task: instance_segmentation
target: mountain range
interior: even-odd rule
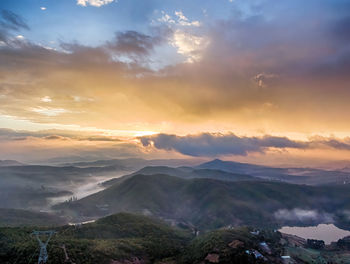
[[[219,263],[271,263],[281,263],[280,257],[287,243],[288,249],[293,248],[293,256],[296,260],[303,249],[294,247],[283,240],[280,233],[271,231],[285,225],[296,226],[315,225],[321,223],[332,223],[341,228],[350,229],[350,193],[349,174],[345,171],[331,171],[308,168],[277,168],[229,161],[215,160],[190,166],[183,161],[147,160],[129,159],[67,164],[58,166],[28,165],[0,166],[0,207],[8,207],[0,209],[0,263],[18,263],[27,263],[28,258],[37,249],[29,233],[34,229],[28,226],[39,225],[40,229],[55,228],[57,234],[49,251],[51,263],[61,263],[64,256],[61,247],[63,243],[75,263],[140,263],[207,263],[219,259]],[[255,259],[254,252],[262,251],[260,243],[269,243],[271,251],[265,252],[263,259]],[[317,253],[328,261],[336,254],[346,261],[342,249],[337,253],[328,250],[326,258],[321,251]],[[82,189],[87,193],[83,197],[74,197]],[[257,229],[263,232],[258,236],[252,231]],[[62,226],[68,222],[75,223],[71,226]],[[61,203],[63,197],[73,197]]]
[[[63,203],[54,207],[62,213],[83,219],[87,217],[99,217],[119,212],[130,212],[156,216],[173,222],[197,227],[199,229],[212,229],[229,225],[276,226],[283,224],[310,224],[321,223],[325,221],[336,221],[345,212],[350,209],[350,185],[314,186],[299,185],[269,181],[241,181],[231,182],[204,178],[200,179],[185,179],[164,174],[148,175],[137,174],[120,180],[104,190],[77,201]],[[311,217],[299,217],[298,213],[293,217],[284,218],[280,214],[283,210],[292,212],[312,212]]]
[[[112,160],[56,166],[30,165],[0,167],[0,208],[10,208],[40,211],[49,209],[52,204],[55,211],[63,210],[68,219],[82,220],[100,217],[123,211],[153,215],[174,222],[206,229],[228,225],[257,224],[277,225],[288,222],[295,223],[334,221],[344,226],[350,225],[347,217],[349,197],[347,194],[349,190],[348,180],[350,174],[340,171],[330,171],[308,168],[276,168],[258,165],[228,161],[215,160],[190,167],[182,160],[170,160],[169,164],[182,166],[165,166],[166,160],[151,160],[128,159],[124,160]],[[297,221],[299,210],[310,211],[314,217]],[[284,219],[278,210],[286,210],[296,219]],[[82,188],[85,194],[71,200]],[[136,168],[141,165],[148,165],[132,172],[132,168]]]

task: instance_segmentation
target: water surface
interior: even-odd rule
[[[330,244],[331,242],[335,242],[342,238],[347,237],[345,236],[350,236],[350,231],[344,230],[339,228],[332,224],[320,224],[316,226],[302,227],[293,227],[285,226],[278,230],[282,233],[293,235],[306,239],[312,239],[323,240],[326,244]]]

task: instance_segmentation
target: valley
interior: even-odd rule
[[[0,167],[0,178],[6,188],[0,193],[4,197],[16,197],[12,204],[6,200],[7,209],[1,209],[0,224],[2,232],[28,232],[36,226],[43,230],[47,226],[65,234],[58,237],[56,243],[65,243],[77,263],[94,263],[96,257],[104,257],[108,263],[151,263],[168,258],[167,263],[215,263],[210,261],[220,258],[219,263],[229,263],[234,259],[240,263],[286,263],[280,258],[287,252],[298,263],[295,256],[300,250],[283,240],[284,234],[274,231],[284,226],[312,226],[322,224],[332,224],[346,230],[350,230],[350,185],[340,181],[350,176],[342,172],[324,171],[307,169],[297,169],[299,176],[291,174],[291,169],[274,168],[216,160],[191,167],[187,165],[174,167],[164,164],[166,161],[144,161],[145,167],[140,168],[131,161],[114,161],[109,161],[57,166],[38,166],[28,165]],[[252,258],[249,252],[261,251],[259,244],[268,241],[273,252],[262,258]],[[264,236],[256,241],[251,233],[253,229],[269,234],[269,240]],[[245,247],[232,248],[228,246],[237,235]],[[164,235],[158,234],[152,239],[154,230],[149,225],[155,225],[165,231]],[[324,249],[322,255],[343,254],[341,248],[334,252]],[[52,249],[57,261],[63,256],[59,249]],[[13,243],[11,250],[17,251],[21,246]],[[33,251],[35,245],[28,237],[28,242]],[[11,253],[6,251],[5,258],[12,259]],[[303,254],[309,250],[305,239],[303,244],[306,250]],[[227,241],[218,249],[221,240]],[[121,166],[121,162],[128,163],[128,166]],[[161,236],[168,241],[160,242]],[[54,260],[48,263],[61,263]],[[85,261],[80,258],[84,255]],[[112,246],[117,243],[118,247]]]

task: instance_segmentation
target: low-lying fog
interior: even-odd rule
[[[76,185],[70,186],[69,185],[69,190],[73,193],[70,195],[62,196],[58,197],[48,198],[48,206],[50,207],[56,204],[58,204],[66,201],[72,198],[76,199],[80,199],[90,195],[103,190],[108,187],[106,187],[101,184],[102,183],[111,179],[121,177],[127,174],[128,173],[124,171],[122,172],[115,172],[112,174],[110,174],[102,176],[90,176],[87,181]]]

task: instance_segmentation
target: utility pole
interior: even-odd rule
[[[48,258],[47,247],[48,244],[53,234],[57,233],[56,232],[52,230],[48,230],[50,231],[33,231],[32,235],[35,235],[39,243],[40,248],[40,252],[38,260],[38,264],[43,264],[47,263]],[[47,236],[47,238],[45,242],[43,242],[40,238],[40,236]]]

